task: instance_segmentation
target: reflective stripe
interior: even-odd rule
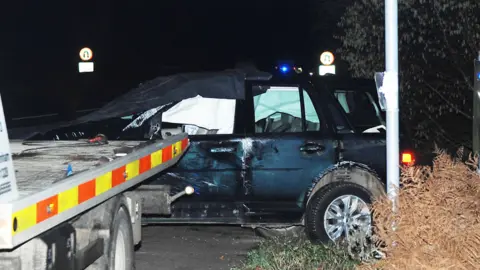
[[[141,174],[153,168],[152,165],[152,161],[151,163],[152,158],[150,157],[153,155],[149,155],[144,157],[139,160],[139,173]]]
[[[173,155],[173,148],[171,144],[170,146],[166,146],[168,147],[162,149],[162,163],[163,163],[171,159],[172,159]]]
[[[95,190],[96,196],[97,196],[107,191],[112,188],[112,172],[108,172],[108,173],[96,178],[95,185]]]
[[[127,181],[139,175],[140,160],[137,160],[132,162],[128,164],[127,163],[126,170],[126,179]]]
[[[12,216],[12,224],[16,224],[16,231],[12,225],[12,234],[15,235],[36,225],[60,213],[71,209],[82,203],[102,194],[119,185],[168,161],[182,154],[188,145],[188,138],[182,140],[125,165],[115,169],[96,178],[88,181],[70,189],[61,192],[53,196],[38,202],[14,213]]]
[[[187,139],[189,138],[186,138],[181,141],[182,152],[185,150],[188,145],[189,140]]]
[[[182,141],[178,141],[180,142],[176,142],[173,146],[174,147],[173,152],[173,157],[175,157],[179,156],[182,152]]]
[[[48,198],[41,201],[36,204],[37,205],[36,210],[37,210],[36,221],[37,224],[57,214],[58,214],[58,195],[54,195],[54,196]]]
[[[15,213],[14,214],[12,219],[12,221],[15,217],[17,221],[17,227],[16,231],[12,229],[12,234],[15,234],[23,231],[35,225],[36,225],[36,216],[37,212],[36,210],[36,206],[38,205],[34,204],[19,211]],[[13,220],[12,223],[13,225]]]
[[[78,204],[80,204],[94,197],[95,197],[96,191],[96,183],[95,179],[94,179],[79,185],[78,188],[78,195],[79,199],[78,200]]]
[[[151,168],[155,168],[157,166],[162,164],[163,151],[162,150],[158,150],[150,155],[151,163]]]
[[[58,212],[60,213],[70,209],[78,205],[78,186],[75,187],[70,189],[63,192],[59,193],[59,196],[58,200],[59,206]]]
[[[113,170],[112,173],[112,188],[117,186],[120,185],[126,181],[126,166],[122,166],[118,168]]]

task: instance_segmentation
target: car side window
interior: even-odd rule
[[[320,120],[317,112],[312,101],[310,96],[307,91],[303,90],[302,89],[303,95],[304,103],[306,119],[306,131],[320,131]]]
[[[341,109],[337,107],[333,104],[329,102],[328,107],[334,121],[336,130],[339,133],[352,133],[354,132],[347,123],[340,111]]]
[[[302,89],[302,95],[301,95],[299,87],[283,86],[271,86],[267,87],[260,87],[264,90],[260,92],[254,92],[253,98],[253,102],[255,122],[255,133],[291,133],[302,132],[303,130],[310,131],[320,131],[320,120],[310,97],[306,91]],[[302,96],[304,101],[305,117],[306,126],[303,128],[301,101]]]
[[[357,131],[358,132],[374,132],[370,130],[383,125],[384,125],[380,111],[377,106],[372,96],[368,93],[363,91],[347,90],[335,90],[334,94],[337,100],[341,106],[350,122]]]

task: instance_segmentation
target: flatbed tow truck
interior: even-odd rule
[[[0,226],[0,269],[16,270],[47,269],[109,269],[113,270],[134,269],[134,247],[141,242],[141,197],[134,191],[135,187],[150,177],[174,165],[190,145],[186,132],[162,140],[142,141],[118,141],[92,140],[83,142],[77,141],[36,141],[32,142],[16,141],[9,141],[3,108],[0,98]],[[193,187],[187,186],[183,191],[167,199],[171,201],[194,192]]]

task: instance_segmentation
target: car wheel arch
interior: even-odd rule
[[[331,183],[341,181],[348,181],[364,187],[371,192],[373,197],[377,198],[386,195],[386,189],[384,184],[376,172],[368,166],[364,164],[350,161],[342,161],[330,167],[317,177],[314,180],[309,190],[305,193],[304,206],[306,206],[315,193],[319,191],[323,187]]]

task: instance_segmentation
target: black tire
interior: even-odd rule
[[[331,241],[324,227],[324,216],[329,204],[337,198],[343,195],[353,195],[358,197],[368,204],[372,204],[372,194],[364,187],[354,183],[348,182],[337,182],[326,185],[314,194],[306,208],[305,221],[305,228],[307,237],[314,243],[327,243]]]
[[[123,237],[123,244],[125,252],[124,262],[126,267],[125,266],[125,270],[135,270],[134,252],[133,235],[133,231],[130,217],[128,212],[123,204],[120,204],[120,206],[115,214],[114,218],[113,218],[110,230],[110,237],[108,245],[108,270],[117,270],[117,267],[115,265],[115,257],[117,246],[117,237]]]
[[[305,235],[305,231],[303,226],[288,226],[286,227],[259,227],[255,229],[255,232],[262,237],[266,238],[285,237],[304,237]]]

